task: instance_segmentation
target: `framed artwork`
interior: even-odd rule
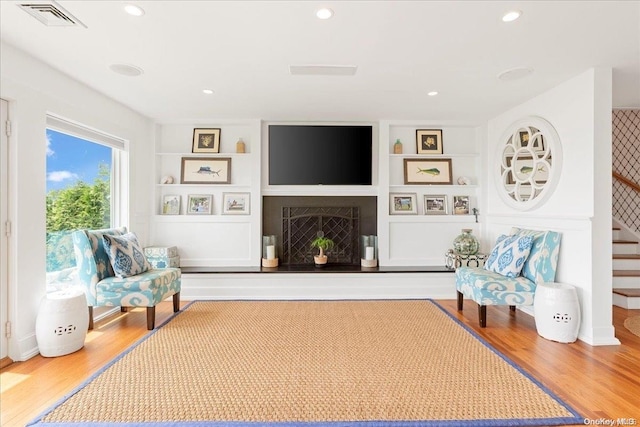
[[[219,153],[220,147],[220,142],[221,128],[195,128],[193,134],[192,153]]]
[[[451,159],[410,159],[404,158],[404,184],[408,185],[415,184],[452,184],[452,163]]]
[[[223,193],[223,207],[222,214],[235,215],[248,215],[250,212],[250,193]]]
[[[533,149],[536,151],[544,151],[544,140],[542,134],[538,134],[532,142],[531,147]],[[528,147],[530,138],[530,133],[526,131],[519,131],[520,147]]]
[[[510,170],[507,175],[507,184],[515,184],[514,172],[522,184],[526,185],[529,183],[521,181],[527,181],[532,173],[534,174],[534,179],[537,184],[542,184],[546,183],[549,177],[549,169],[544,165],[539,164],[536,171],[533,170],[533,158],[522,156],[515,157],[515,163],[514,161],[514,157],[510,156],[506,158],[507,167],[511,169]],[[547,162],[551,163],[550,157]]]
[[[181,195],[164,195],[163,198],[161,213],[164,215],[179,215],[180,213]]]
[[[417,129],[416,132],[417,154],[443,154],[442,129]]]
[[[417,193],[390,193],[390,214],[394,215],[403,214],[417,214]]]
[[[201,214],[208,215],[212,214],[212,207],[213,195],[188,195],[187,210],[186,214]]]
[[[447,203],[447,197],[444,195],[424,195],[424,207],[425,215],[444,215],[448,214]]]
[[[231,175],[231,158],[227,158],[183,157],[181,168],[181,184],[229,184]]]
[[[470,200],[469,196],[453,196],[453,215],[468,215],[470,212]]]

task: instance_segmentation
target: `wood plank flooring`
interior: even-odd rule
[[[562,344],[549,341],[537,335],[533,318],[521,312],[510,313],[508,307],[487,307],[487,329],[478,328],[477,307],[472,301],[466,301],[463,312],[457,313],[455,300],[437,301],[449,312],[466,324],[583,415],[595,421],[605,419],[634,418],[636,425],[640,425],[640,337],[631,334],[622,324],[628,316],[640,315],[640,310],[630,310],[614,307],[614,323],[616,335],[623,345],[592,347],[579,341],[571,344]],[[136,309],[126,313],[121,313],[97,323],[94,330],[89,332],[84,349],[63,357],[49,358],[37,356],[25,362],[14,363],[0,370],[0,417],[2,426],[23,426],[80,384],[121,352],[146,334],[146,318],[144,309]],[[173,314],[171,302],[164,302],[158,306],[156,324],[160,324]],[[118,393],[114,389],[114,399]]]

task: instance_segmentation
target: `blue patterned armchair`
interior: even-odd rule
[[[152,330],[155,326],[155,306],[169,296],[173,296],[173,312],[179,311],[181,283],[181,272],[179,268],[153,269],[138,273],[134,270],[130,270],[130,274],[124,275],[119,271],[117,275],[110,260],[109,250],[106,246],[104,236],[119,238],[124,238],[128,235],[125,227],[97,230],[79,230],[73,233],[73,239],[78,275],[78,280],[84,287],[88,303],[89,315],[89,329],[93,329],[93,306],[120,306],[122,311],[126,311],[128,307],[147,307],[147,329]],[[137,239],[134,246],[134,256],[127,256],[116,250],[118,258],[118,262],[130,268],[132,262],[136,261],[149,266],[141,251],[137,250]]]
[[[470,298],[478,304],[480,327],[486,327],[486,305],[509,305],[511,311],[515,311],[516,305],[533,305],[535,291],[538,283],[553,282],[555,279],[561,236],[558,232],[549,231],[529,230],[517,228],[512,228],[511,235],[530,236],[534,239],[529,253],[525,261],[520,275],[513,277],[509,277],[482,267],[461,267],[456,270],[455,276],[457,295],[457,307],[460,312],[463,307],[463,297]]]

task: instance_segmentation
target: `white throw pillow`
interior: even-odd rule
[[[518,277],[530,252],[533,241],[533,236],[511,235],[501,235],[498,239],[485,264],[485,269],[491,271],[498,273],[507,277]]]
[[[103,235],[104,245],[114,271],[115,275],[120,278],[124,278],[136,275],[151,270],[151,266],[148,262],[140,245],[135,234],[130,232],[120,236]]]

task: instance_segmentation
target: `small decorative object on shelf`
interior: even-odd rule
[[[460,185],[470,185],[471,183],[471,181],[469,177],[464,176],[460,176],[457,180],[457,183]]]
[[[378,247],[377,242],[377,236],[373,235],[363,235],[360,237],[361,249],[361,266],[369,268],[377,266],[377,251]]]
[[[314,260],[316,267],[324,267],[327,263],[327,255],[325,255],[325,251],[328,251],[334,247],[334,242],[332,239],[325,237],[323,232],[319,231],[316,238],[311,242],[311,247],[319,249],[319,254],[314,256]]]
[[[278,266],[279,260],[277,254],[277,240],[275,235],[267,235],[262,237],[262,267],[271,268]]]
[[[461,234],[454,239],[453,244],[454,251],[458,254],[463,255],[473,255],[477,253],[479,249],[479,243],[475,236],[472,233],[472,229],[463,229]]]
[[[401,139],[397,139],[393,147],[393,150],[394,154],[401,154],[403,153],[403,149],[402,142],[399,140]]]
[[[488,257],[488,254],[484,254],[478,253],[471,255],[463,255],[455,253],[453,249],[449,249],[445,255],[445,267],[451,270],[455,270],[457,268],[461,266],[478,267],[482,267]]]
[[[241,137],[239,139],[236,144],[236,153],[245,153],[245,144]]]
[[[165,175],[161,180],[161,184],[173,184],[174,182],[174,177],[170,175]]]

